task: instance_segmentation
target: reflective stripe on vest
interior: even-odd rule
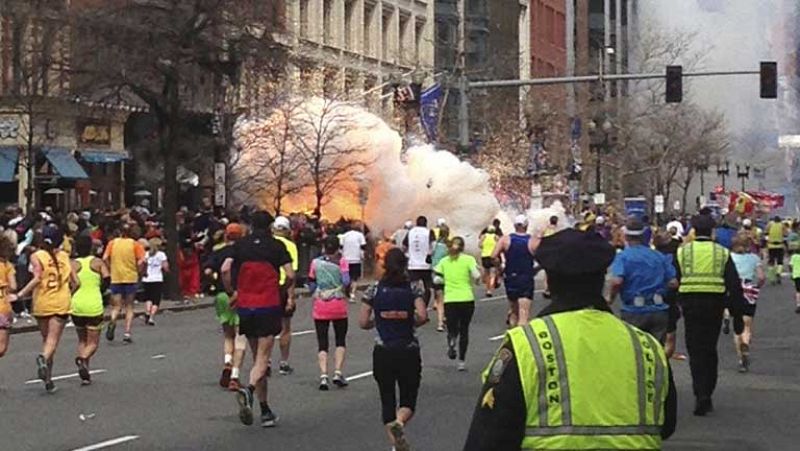
[[[708,241],[696,241],[682,246],[677,254],[678,262],[681,272],[679,293],[714,293],[721,294],[726,291],[724,277],[725,268],[729,255],[728,251],[718,244]]]
[[[663,400],[666,396],[668,375],[664,353],[653,337],[620,321],[607,313],[589,310],[552,315],[534,320],[529,324],[509,331],[507,337],[514,349],[520,371],[521,383],[527,407],[526,434],[522,444],[522,449],[660,449],[660,426],[663,422]],[[566,331],[581,335],[582,321],[593,322],[595,330],[600,322],[609,345],[619,342],[618,352],[619,361],[606,363],[615,368],[623,368],[628,364],[631,378],[637,381],[634,395],[627,386],[618,386],[619,379],[596,382],[606,374],[587,370],[589,366],[574,362],[570,365],[571,359],[592,357],[596,355],[581,347],[584,343],[573,334],[566,347],[561,335]],[[628,412],[609,412],[595,406],[605,406],[608,400],[627,397],[637,400]],[[597,392],[577,384],[589,384],[611,388]],[[571,392],[570,380],[580,393],[576,399]],[[584,412],[574,412],[575,405],[588,410]],[[573,374],[572,368],[583,369],[583,374]]]

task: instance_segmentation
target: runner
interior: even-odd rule
[[[774,284],[781,284],[785,245],[785,241],[784,226],[779,216],[775,216],[767,227],[767,246],[769,259],[768,260],[768,277]]]
[[[507,321],[509,327],[526,324],[530,321],[530,314],[534,293],[534,263],[533,254],[538,246],[539,240],[535,240],[527,233],[528,219],[525,215],[518,215],[514,221],[515,231],[509,235],[502,237],[493,251],[491,258],[496,262],[502,255],[505,259],[505,267],[504,271],[506,292],[509,303],[509,310]]]
[[[800,314],[800,252],[792,254],[790,262],[792,273],[792,277],[795,287],[795,305],[796,303],[795,313]]]
[[[115,337],[116,321],[123,307],[125,310],[125,330],[123,342],[127,344],[132,343],[131,331],[134,315],[134,303],[140,271],[144,265],[145,257],[145,252],[142,246],[131,237],[130,225],[124,224],[120,230],[120,236],[110,241],[105,250],[103,258],[111,270],[111,302],[112,306],[110,322],[106,331],[106,337],[108,341],[113,341]]]
[[[739,372],[748,372],[750,361],[749,354],[752,336],[752,329],[756,306],[759,295],[759,290],[765,283],[765,274],[759,256],[749,252],[749,238],[739,235],[732,242],[732,251],[731,256],[741,280],[746,303],[743,313],[744,328],[741,334],[735,334],[734,341],[735,347],[739,360]]]
[[[434,234],[427,227],[427,218],[423,216],[417,217],[416,226],[409,231],[403,243],[405,249],[409,259],[409,276],[412,283],[422,281],[425,290],[423,298],[428,306],[432,292],[431,255],[433,244],[436,240]]]
[[[148,242],[148,251],[145,259],[146,273],[142,280],[144,289],[145,307],[145,323],[151,326],[155,325],[154,318],[158,312],[163,295],[164,274],[170,272],[169,263],[166,254],[160,250],[162,242],[159,238],[151,238]]]
[[[495,259],[491,258],[498,241],[498,237],[494,224],[486,228],[484,233],[479,236],[479,246],[481,250],[481,262],[483,270],[483,281],[485,288],[485,293],[486,297],[492,297],[496,282],[496,270]]]
[[[239,417],[243,424],[250,426],[253,422],[254,395],[258,397],[261,410],[261,426],[266,427],[274,427],[277,423],[277,418],[268,405],[267,369],[275,338],[281,332],[283,311],[281,304],[279,279],[281,269],[285,270],[287,286],[291,286],[296,278],[291,265],[291,259],[284,245],[271,236],[270,227],[273,221],[272,216],[264,210],[251,214],[252,233],[233,244],[233,255],[225,259],[221,269],[224,285],[240,318],[240,333],[246,336],[249,342],[254,361],[250,374],[249,385],[237,391],[237,401],[239,405]],[[286,309],[294,309],[294,299],[288,298]]]
[[[104,310],[102,294],[109,283],[110,277],[109,271],[104,261],[94,255],[95,246],[91,237],[87,235],[81,235],[76,239],[75,246],[77,257],[72,263],[72,267],[80,282],[80,288],[72,294],[72,318],[79,342],[75,360],[82,385],[91,385],[90,366],[90,360],[97,351],[104,318]]]
[[[71,265],[69,257],[61,248],[63,241],[63,232],[54,224],[43,227],[41,248],[31,256],[31,265],[33,269],[33,278],[17,295],[24,299],[29,293],[33,293],[33,315],[36,319],[41,332],[43,343],[42,352],[36,358],[38,377],[44,382],[47,393],[54,393],[56,388],[51,378],[54,356],[70,313],[71,301],[71,289],[79,288],[80,283]]]
[[[367,330],[375,328],[377,332],[373,354],[373,375],[378,385],[382,407],[382,418],[391,443],[397,451],[410,449],[403,430],[414,414],[421,377],[421,359],[420,348],[415,329],[427,323],[428,319],[426,307],[419,290],[413,290],[406,273],[407,259],[400,249],[392,249],[387,253],[384,276],[377,285],[372,287],[363,298],[359,321],[361,328]],[[440,238],[445,229],[440,231]]]
[[[466,371],[465,359],[469,340],[469,326],[475,309],[475,298],[472,286],[473,279],[476,282],[480,281],[480,272],[475,258],[467,254],[463,254],[465,243],[463,238],[457,237],[451,239],[448,256],[440,261],[435,269],[438,283],[444,283],[444,306],[447,329],[448,358],[452,360],[458,358],[457,371]],[[458,354],[456,354],[456,340],[458,340]]]
[[[225,242],[214,247],[207,261],[204,271],[214,282],[216,316],[221,325],[223,332],[223,351],[224,357],[222,373],[219,382],[220,386],[231,391],[238,391],[241,387],[239,380],[240,371],[247,345],[247,339],[238,333],[240,319],[236,311],[231,305],[229,296],[220,277],[221,268],[225,260],[233,256],[233,244],[244,236],[244,228],[239,223],[231,223],[226,226],[224,233]]]
[[[439,229],[439,237],[434,246],[432,254],[432,267],[436,267],[441,260],[448,255],[448,246],[450,230],[448,226],[442,225]],[[437,313],[437,332],[445,332],[444,326],[445,320],[443,297],[444,297],[444,284],[433,282],[434,298],[434,307]]]
[[[361,225],[355,221],[350,227],[350,230],[345,233],[341,236],[341,242],[342,256],[348,262],[351,285],[344,291],[351,303],[355,303],[355,283],[362,277],[363,263],[363,254],[367,244],[366,238],[360,229]]]
[[[289,375],[295,371],[289,364],[290,347],[292,334],[291,323],[295,308],[287,308],[287,302],[290,297],[294,299],[293,287],[286,286],[286,274],[281,270],[280,274],[281,300],[284,310],[282,322],[282,330],[279,340],[279,346],[281,354],[281,359],[279,365],[279,371],[281,375]],[[291,232],[291,224],[287,217],[280,216],[276,218],[273,228],[275,238],[284,245],[291,258],[293,271],[297,271],[299,267],[298,252],[296,244],[289,239]]]
[[[14,255],[15,247],[5,234],[0,234],[0,358],[4,356],[8,349],[9,337],[9,330],[13,323],[13,310],[10,303],[17,301],[17,296],[13,293],[17,292],[16,273],[13,263],[12,265],[9,259]]]
[[[319,390],[325,391],[329,390],[328,364],[329,342],[329,329],[332,324],[335,337],[335,368],[333,382],[339,388],[347,387],[348,383],[342,372],[346,355],[346,337],[348,329],[348,307],[345,298],[345,290],[350,283],[348,262],[339,254],[339,240],[335,237],[329,237],[324,244],[324,254],[312,261],[309,271],[308,287],[312,294],[313,301],[312,316],[315,324],[318,346],[318,362],[320,370],[320,379]]]

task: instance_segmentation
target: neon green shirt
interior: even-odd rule
[[[792,268],[792,279],[800,279],[800,253],[796,253],[792,255],[790,260],[790,264]]]
[[[292,270],[297,271],[299,266],[298,253],[297,245],[290,240],[286,238],[276,235],[275,238],[284,244],[291,258],[292,262]],[[279,284],[283,285],[286,279],[285,271],[282,269],[280,269],[280,277]]]
[[[473,274],[477,274],[478,270],[477,262],[472,255],[461,254],[455,258],[448,256],[444,257],[436,266],[434,271],[442,275],[444,279],[444,303],[467,302],[474,302],[475,298],[472,286],[472,282]]]

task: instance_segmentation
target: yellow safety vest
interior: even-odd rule
[[[768,248],[773,249],[778,249],[783,247],[784,243],[784,227],[782,223],[776,222],[771,222],[768,227]]]
[[[703,240],[689,243],[682,246],[677,253],[677,259],[681,273],[679,293],[707,293],[722,294],[726,292],[724,276],[725,267],[729,258],[729,251],[722,246],[711,241]]]
[[[669,370],[663,348],[652,336],[620,320],[609,313],[591,309],[555,314],[532,320],[528,325],[508,330],[506,340],[513,348],[519,368],[521,384],[527,409],[526,430],[521,449],[575,450],[606,449],[656,450],[661,448],[661,427],[664,421],[664,404],[668,393]],[[484,382],[495,363],[491,362],[484,375]]]

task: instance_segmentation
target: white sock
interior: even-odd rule
[[[231,374],[231,378],[236,379],[240,378],[239,377],[239,368],[237,367],[233,367],[232,370]]]
[[[225,354],[224,359],[224,364],[227,364],[225,365],[232,363],[233,356],[231,355],[233,354]]]

